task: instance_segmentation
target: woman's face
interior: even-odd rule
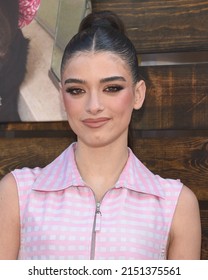
[[[62,76],[61,89],[70,127],[76,133],[78,141],[82,141],[84,144],[98,147],[122,141],[127,142],[128,128],[133,109],[139,109],[142,105],[145,94],[145,85],[142,80],[135,85],[133,85],[131,74],[124,61],[118,56],[114,54],[106,52],[98,53],[79,53],[66,64]]]

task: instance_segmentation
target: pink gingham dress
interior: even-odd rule
[[[57,158],[45,168],[30,168],[17,169],[12,172],[16,180],[19,194],[21,225],[21,245],[19,253],[19,259],[62,259],[84,260],[93,259],[103,260],[157,259],[165,259],[168,237],[172,220],[182,186],[182,183],[178,180],[164,179],[150,172],[135,156],[130,149],[127,163],[116,184],[106,193],[101,201],[97,204],[93,191],[82,179],[77,168],[74,157],[74,150],[77,143],[73,143]]]

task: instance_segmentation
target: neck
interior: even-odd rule
[[[127,144],[110,145],[102,147],[90,147],[83,144],[78,141],[77,146],[75,153],[75,157],[78,168],[81,175],[83,179],[86,183],[93,190],[97,200],[100,200],[105,193],[111,188],[112,188],[118,179],[127,161],[128,157],[128,151]]]

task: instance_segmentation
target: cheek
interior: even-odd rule
[[[72,116],[76,114],[79,110],[79,102],[77,102],[71,99],[70,96],[69,96],[65,94],[63,94],[63,99],[66,112],[68,116]]]
[[[116,104],[116,107],[119,113],[119,110],[122,115],[125,111],[127,113],[132,112],[134,103],[134,99],[133,94],[134,93],[128,92],[127,93],[123,95],[119,98],[118,99],[115,104]]]

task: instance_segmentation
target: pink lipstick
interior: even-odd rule
[[[88,118],[83,120],[84,125],[85,125],[91,128],[98,128],[106,124],[110,119],[105,117],[101,117],[103,118]]]

